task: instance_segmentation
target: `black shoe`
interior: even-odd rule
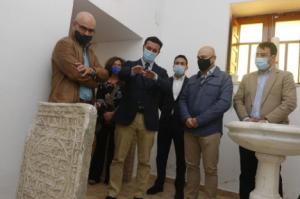
[[[182,191],[176,191],[175,194],[174,199],[184,199],[184,192]]]
[[[152,195],[160,192],[163,192],[163,188],[159,186],[155,185],[154,185],[148,189],[147,192],[148,195]]]
[[[117,199],[117,198],[109,196],[108,196],[104,199]]]
[[[100,182],[92,179],[89,179],[88,182],[89,185],[94,185],[99,183]]]

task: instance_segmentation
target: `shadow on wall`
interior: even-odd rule
[[[73,20],[78,12],[83,11],[87,11],[94,15],[94,18],[95,16],[97,22],[97,26],[95,31],[96,33],[93,39],[94,44],[95,43],[104,42],[113,42],[133,40],[138,40],[142,38],[141,36],[134,31],[130,29],[124,24],[119,21],[115,18],[110,15],[100,8],[90,2],[91,1],[85,0],[74,0],[74,2],[71,21],[73,21]],[[71,22],[70,26],[71,28],[72,23],[73,22]]]

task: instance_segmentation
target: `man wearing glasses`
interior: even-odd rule
[[[108,73],[99,63],[93,51],[90,47],[90,42],[95,33],[96,21],[92,14],[85,12],[79,12],[72,24],[70,35],[58,41],[54,49],[52,56],[52,75],[51,92],[49,98],[49,102],[60,102],[73,103],[80,102],[92,104],[94,97],[94,90],[97,86],[98,82],[108,77]]]

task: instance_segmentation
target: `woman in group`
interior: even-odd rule
[[[119,57],[112,57],[106,62],[105,67],[109,73],[109,79],[105,82],[100,83],[97,90],[96,99],[96,105],[98,113],[97,123],[96,128],[96,146],[93,153],[90,167],[89,178],[89,184],[93,185],[100,182],[102,173],[104,177],[104,183],[108,184],[109,180],[109,168],[113,157],[114,149],[114,136],[115,124],[113,118],[114,112],[117,108],[120,101],[122,97],[122,82],[119,80],[118,75],[124,63],[123,59]],[[132,173],[131,167],[133,166],[134,157],[131,152],[130,157],[127,157],[127,171],[124,172],[125,177],[126,175],[125,181],[129,181]],[[132,152],[136,147],[132,147]],[[130,173],[128,178],[128,172]]]

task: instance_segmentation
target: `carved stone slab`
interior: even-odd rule
[[[86,104],[44,103],[40,103],[37,115],[33,122],[32,127],[26,140],[25,149],[17,193],[17,199],[81,199],[85,198],[87,186],[87,181],[89,168],[97,114],[96,110],[93,106]]]

